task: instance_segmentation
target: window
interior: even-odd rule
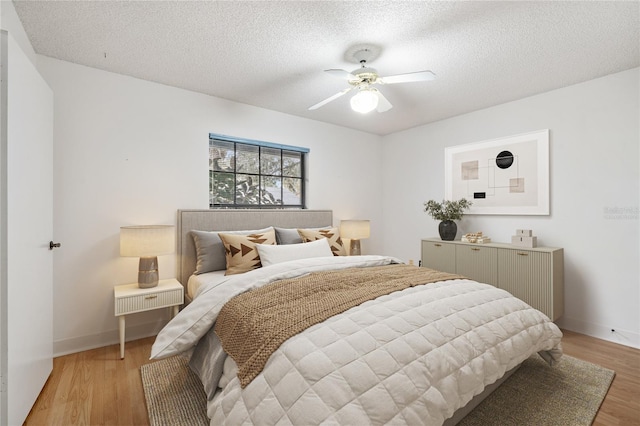
[[[304,208],[305,155],[310,149],[258,141],[249,140],[214,134],[209,134],[209,172],[210,208]]]

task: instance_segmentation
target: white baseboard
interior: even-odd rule
[[[619,344],[640,349],[640,334],[626,330],[616,328],[612,332],[612,328],[565,317],[563,317],[556,322],[558,326],[564,329]]]
[[[53,346],[53,356],[56,357],[98,348],[115,344],[119,344],[119,331],[116,329],[96,334],[54,341]],[[154,322],[144,324],[128,326],[126,327],[125,341],[129,341],[157,335],[164,325],[166,325],[166,320],[159,320]]]

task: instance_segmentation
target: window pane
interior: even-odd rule
[[[302,205],[302,179],[288,178],[283,179],[284,184],[283,193],[283,204],[288,205]]]
[[[236,173],[250,173],[259,174],[259,147],[254,145],[236,144],[236,154],[237,158],[236,165]]]
[[[302,177],[302,153],[298,152],[286,151],[282,151],[283,159],[283,169],[282,176],[298,177]]]
[[[234,204],[234,173],[224,173],[210,172],[210,204]]]
[[[234,143],[215,140],[210,140],[209,151],[210,158],[209,159],[209,170],[218,171],[224,171],[233,172],[235,163],[234,152]]]
[[[279,177],[265,176],[262,180],[262,204],[269,205],[282,205],[281,194],[282,179]]]
[[[237,204],[252,205],[259,205],[259,177],[254,175],[238,174],[236,176],[236,184],[235,201]]]
[[[304,208],[304,195],[305,178],[304,163],[306,150],[302,148],[298,152],[297,147],[286,147],[271,143],[247,140],[234,140],[238,138],[210,134],[209,145],[209,201],[211,207],[234,207],[266,208],[282,206]]]
[[[261,174],[266,175],[272,175],[281,176],[281,149],[268,148],[262,147],[261,154]]]

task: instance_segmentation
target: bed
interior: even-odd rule
[[[398,259],[387,256],[333,256],[339,241],[330,210],[179,210],[178,215],[178,278],[188,291],[190,303],[158,334],[150,357],[157,359],[184,353],[190,357],[190,365],[202,381],[207,397],[207,413],[213,424],[407,424],[450,425],[455,424],[513,372],[526,359],[537,352],[552,366],[562,355],[560,330],[546,316],[500,289],[453,275],[404,264]],[[252,238],[267,242],[275,234],[275,243],[259,244],[261,267],[230,275],[206,269],[217,268],[206,256],[221,256],[204,249],[204,239],[221,230],[226,243]],[[323,236],[304,243],[296,238],[298,229]]]

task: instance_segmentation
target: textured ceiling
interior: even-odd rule
[[[15,7],[33,47],[38,54],[299,116],[382,135],[529,96],[631,68],[640,66],[640,4],[636,1],[520,2],[366,1],[34,1],[14,0]],[[346,82],[322,72],[328,68],[356,69],[359,65],[347,60],[345,53],[350,47],[370,43],[382,49],[378,58],[370,64],[383,76],[431,69],[437,80],[378,87],[395,107],[386,112],[363,115],[349,110],[349,94],[312,112],[307,108],[347,87]]]

